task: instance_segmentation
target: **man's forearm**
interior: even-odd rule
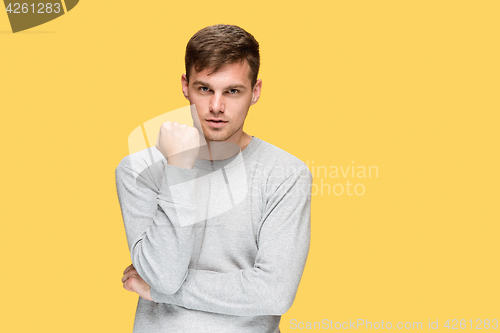
[[[130,248],[131,258],[136,270],[147,283],[164,293],[168,294],[175,293],[182,284],[187,274],[187,270],[190,262],[194,239],[192,225],[182,226],[182,219],[191,219],[196,213],[196,206],[182,203],[178,204],[173,202],[168,188],[167,177],[164,177],[159,193],[154,190],[154,185],[133,171],[131,164],[125,160],[116,168],[116,179],[117,191]],[[189,177],[193,178],[197,175],[194,170],[176,170],[171,173],[179,172],[181,176],[187,173]],[[143,184],[138,184],[140,180]]]

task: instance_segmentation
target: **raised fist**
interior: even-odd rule
[[[186,125],[168,121],[161,125],[157,141],[155,146],[163,155],[166,159],[168,164],[174,166],[193,169],[195,161],[198,156],[200,148],[200,134],[198,129]]]

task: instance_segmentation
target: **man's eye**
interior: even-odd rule
[[[235,94],[239,92],[237,89],[232,89],[230,90],[229,91],[230,94]]]
[[[200,90],[204,92],[208,92],[209,90],[209,88],[205,87],[200,87]]]

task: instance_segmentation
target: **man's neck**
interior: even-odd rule
[[[241,138],[239,146],[240,146],[241,151],[242,151],[248,146],[252,139],[252,136],[248,135],[247,133],[243,132],[242,138]]]
[[[250,143],[253,137],[243,132],[239,140],[237,145],[233,143],[228,146],[227,143],[231,143],[231,141],[222,141],[224,142],[212,141],[206,140],[207,145],[206,148],[208,149],[201,153],[202,159],[207,159],[214,160],[214,158],[218,160],[222,159],[226,159],[231,157],[238,153],[239,151],[243,151]]]

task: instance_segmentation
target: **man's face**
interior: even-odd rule
[[[205,138],[210,141],[228,141],[239,145],[243,132],[243,125],[250,106],[256,103],[260,95],[262,82],[259,79],[254,87],[251,86],[251,80],[249,76],[250,68],[246,60],[243,62],[238,62],[221,67],[215,72],[211,73],[212,69],[204,69],[203,71],[197,72],[192,68],[188,84],[185,73],[182,77],[182,86],[185,97],[189,100],[191,104],[195,104]]]

